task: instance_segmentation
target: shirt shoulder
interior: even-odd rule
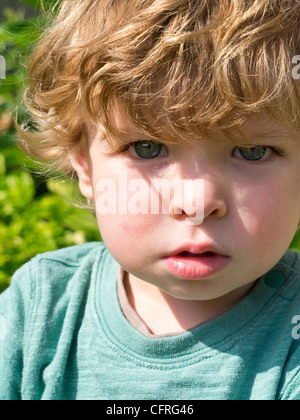
[[[292,250],[287,250],[286,252],[280,261],[295,272],[297,272],[300,276],[300,253],[296,251]]]
[[[287,357],[282,372],[281,385],[278,399],[283,400],[296,400],[300,399],[300,313],[300,253],[291,250],[288,250],[283,257],[275,267],[274,270],[282,274],[285,281],[283,285],[278,290],[278,322],[282,319],[289,333],[285,338],[282,333],[282,349],[285,343],[289,342]]]
[[[102,242],[91,242],[80,245],[77,245],[52,251],[47,252],[42,254],[38,254],[33,260],[38,262],[42,261],[46,263],[49,262],[60,263],[65,265],[76,266],[80,266],[84,262],[88,260],[95,252],[101,252],[106,250],[106,245]]]
[[[7,295],[14,293],[18,293],[29,299],[33,299],[36,294],[43,291],[48,291],[51,289],[57,289],[58,291],[65,288],[69,282],[76,279],[76,275],[78,271],[82,271],[86,273],[91,270],[96,260],[101,258],[103,252],[107,251],[104,243],[98,242],[93,242],[84,244],[73,246],[37,255],[15,272],[12,278],[10,287],[1,295],[2,301],[7,300]]]
[[[28,310],[27,315],[31,312],[29,308],[34,308],[34,313],[38,315],[44,311],[51,311],[51,309],[58,305],[67,309],[68,303],[71,299],[73,294],[78,290],[78,294],[83,293],[82,289],[88,287],[94,267],[99,261],[107,250],[104,243],[93,242],[85,244],[69,247],[41,254],[39,254],[17,271],[13,277],[10,288],[12,293],[22,295],[25,301],[28,300]],[[65,305],[61,305],[63,301]]]
[[[272,271],[272,273],[278,273],[282,274],[283,282],[282,280],[283,285],[279,289],[279,293],[281,297],[291,302],[300,299],[300,253],[290,250],[288,250],[275,267]]]
[[[86,244],[67,248],[38,255],[23,266],[14,274],[10,286],[0,297],[0,399],[40,399],[43,391],[36,385],[40,383],[38,376],[43,366],[50,364],[54,361],[59,349],[68,355],[68,346],[72,343],[74,332],[79,328],[84,311],[93,271],[97,271],[102,262],[104,254],[109,255],[104,243],[93,242]],[[63,371],[60,364],[58,370]]]
[[[104,243],[93,242],[85,244],[74,246],[41,254],[39,254],[16,271],[12,278],[11,283],[7,290],[0,295],[0,319],[2,327],[1,335],[4,336],[4,320],[11,314],[18,313],[19,317],[22,315],[26,322],[23,326],[26,331],[26,325],[31,324],[33,318],[36,318],[40,314],[49,311],[63,300],[67,308],[73,290],[77,288],[87,287],[89,283],[94,265],[101,260],[103,253],[108,252]]]

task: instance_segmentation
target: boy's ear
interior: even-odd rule
[[[84,150],[81,149],[77,154],[71,157],[71,163],[73,167],[73,168],[76,172],[79,180],[79,186],[80,190],[85,198],[93,200],[94,196],[93,195],[92,183],[91,180],[89,167],[86,155],[85,154]]]

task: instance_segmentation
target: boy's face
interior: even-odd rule
[[[251,144],[243,142],[241,147],[237,147],[220,134],[214,139],[195,139],[195,143],[189,147],[178,145],[158,145],[142,134],[119,112],[117,119],[119,127],[124,131],[128,145],[135,143],[126,151],[112,151],[102,138],[100,130],[90,128],[87,156],[78,158],[75,167],[78,173],[81,191],[87,198],[94,199],[99,227],[106,246],[119,264],[128,272],[131,279],[141,279],[180,299],[193,300],[210,300],[224,296],[233,291],[244,290],[274,266],[286,251],[297,229],[300,213],[300,142],[283,126],[273,123],[266,124],[255,120],[249,120],[241,129],[252,140]],[[198,207],[198,215],[203,214],[203,222],[200,215],[195,223],[196,207],[192,208],[182,197],[180,188],[171,189],[170,200],[160,194],[160,199],[168,203],[169,212],[151,214],[150,185],[155,184],[154,180],[163,180],[170,186],[175,179],[182,182],[200,180],[196,189],[188,189]],[[116,208],[112,205],[109,212],[115,214],[105,214],[104,208],[109,204],[106,198],[112,203],[117,203]],[[199,202],[196,197],[204,197]],[[145,215],[139,211],[143,207]],[[129,205],[125,211],[124,203]]]

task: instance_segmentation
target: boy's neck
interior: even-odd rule
[[[251,291],[257,282],[254,282],[217,299],[206,301],[194,300],[196,301],[178,299],[166,293],[154,285],[144,282],[128,273],[124,274],[124,286],[129,301],[132,307],[148,328],[151,333],[161,335],[182,332],[196,327],[218,317],[233,307],[246,297]]]

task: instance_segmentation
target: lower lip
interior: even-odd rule
[[[186,279],[200,279],[205,278],[211,276],[216,273],[225,268],[229,263],[230,257],[215,254],[210,256],[203,255],[191,256],[184,256],[177,255],[164,258],[165,263],[168,271],[172,274],[178,277]]]

